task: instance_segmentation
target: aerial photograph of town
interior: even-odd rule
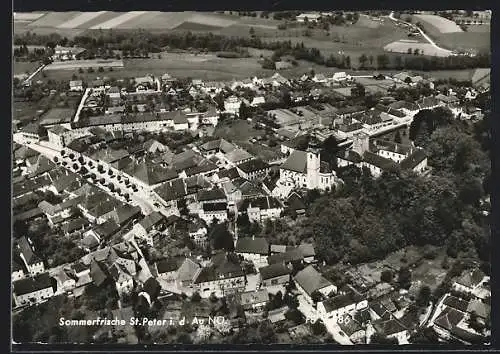
[[[490,24],[491,10],[394,11],[390,10],[350,11],[132,11],[41,11],[13,13],[12,74],[12,131],[11,344],[235,345],[239,344],[420,345],[489,345],[491,341],[491,165]]]

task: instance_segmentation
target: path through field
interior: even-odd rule
[[[394,18],[394,11],[392,11],[389,16],[390,19],[396,22],[400,22],[405,23],[411,26],[415,29],[419,31],[424,38],[435,48],[441,51],[449,53],[448,54],[448,56],[452,55],[452,51],[449,50],[441,47],[436,44],[424,31],[416,26],[404,21]]]

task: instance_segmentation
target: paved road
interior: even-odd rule
[[[31,74],[30,75],[24,82],[25,83],[29,82],[34,77],[42,70],[44,70],[42,69],[46,67],[45,66],[47,65],[43,64],[39,67],[38,67],[36,71],[35,71]]]
[[[152,202],[152,197],[145,192],[139,191],[135,193],[127,190],[132,201],[130,204],[136,205],[140,207],[142,212],[147,215],[155,211],[161,211],[165,208],[154,206],[155,198]],[[34,140],[27,139],[18,134],[14,134],[13,140],[20,144],[27,146],[45,156],[53,162],[54,156],[60,156],[60,149],[53,148],[42,145]],[[99,173],[95,167],[91,170],[99,179],[104,177],[107,183],[111,182],[117,184],[107,173],[103,174]],[[106,192],[111,194],[120,200],[124,200],[122,197],[115,193],[110,192],[98,183],[94,183],[99,189],[105,189]],[[121,189],[125,190],[125,187],[120,186]]]
[[[332,336],[337,343],[344,345],[353,345],[352,341],[346,336],[342,334],[341,329],[335,320],[322,319],[327,330]],[[306,319],[314,321],[320,318],[318,311],[309,303],[304,299],[303,294],[298,296],[299,305],[298,310],[302,312],[306,318]]]
[[[389,16],[390,19],[396,22],[399,22],[407,24],[411,26],[415,29],[419,31],[424,38],[435,48],[444,52],[451,56],[453,52],[450,50],[441,47],[436,44],[423,30],[415,25],[399,19],[394,18],[394,12],[392,11]]]

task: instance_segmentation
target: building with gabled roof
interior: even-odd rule
[[[464,271],[458,279],[454,281],[452,285],[453,289],[459,292],[469,294],[473,292],[485,279],[485,275],[480,269],[476,268],[476,269]]]
[[[346,294],[340,294],[329,298],[317,304],[318,312],[323,320],[324,321],[333,320],[331,319],[337,320],[341,317],[345,319],[345,316],[353,316],[356,311],[362,310],[368,307],[368,303],[367,299],[351,291]]]
[[[116,289],[119,295],[121,295],[129,292],[133,289],[134,285],[134,279],[125,266],[117,262],[114,262],[109,269],[109,273],[113,280],[114,280]]]
[[[199,211],[198,215],[201,219],[205,221],[207,225],[211,225],[215,218],[219,223],[226,221],[228,217],[228,202],[217,202],[215,203],[204,203]]]
[[[283,263],[276,263],[259,268],[260,279],[260,283],[261,287],[270,287],[274,286],[285,285],[289,283],[290,279],[291,270]]]
[[[57,286],[54,280],[49,275],[49,273],[43,273],[35,276],[22,279],[13,282],[13,294],[16,307],[28,305],[42,302],[54,296],[55,291]]]
[[[263,196],[250,199],[244,199],[240,204],[238,208],[239,214],[246,213],[251,223],[252,222],[262,222],[265,220],[270,219],[274,220],[280,217],[283,211],[283,207],[281,203],[275,197],[269,196]]]
[[[204,294],[210,294],[214,292],[225,294],[237,292],[245,288],[245,275],[241,265],[233,262],[232,260],[228,259],[226,253],[219,253],[213,257],[209,266],[202,268],[195,278],[193,284],[197,290]]]
[[[338,288],[321,275],[313,266],[310,265],[298,272],[293,279],[297,287],[300,292],[309,303],[313,303],[312,294],[317,291],[325,296],[327,296],[332,293],[336,293]]]
[[[259,178],[264,178],[269,172],[271,168],[269,164],[258,158],[255,158],[237,165],[236,167],[238,170],[240,176],[248,180],[253,180]]]
[[[238,238],[235,246],[235,250],[236,254],[242,256],[245,260],[259,262],[265,262],[267,265],[267,258],[269,254],[269,245],[266,239],[264,238],[252,236],[253,237],[246,237]]]
[[[160,230],[164,228],[166,223],[166,217],[158,211],[153,211],[152,213],[147,215],[139,222],[135,224],[133,228],[135,236],[141,239],[146,241],[150,246],[153,246],[153,239],[152,232]]]
[[[343,333],[355,344],[363,344],[366,337],[366,331],[363,327],[354,317],[350,315],[344,316],[342,321],[337,322]]]
[[[196,219],[195,222],[191,223],[188,228],[189,236],[198,247],[203,248],[207,246],[208,242],[208,238],[207,236],[208,232],[207,227],[204,221],[200,219]]]
[[[45,270],[44,264],[42,259],[34,253],[32,245],[31,240],[25,236],[23,236],[17,240],[17,244],[19,251],[20,257],[24,263],[24,265],[28,271],[32,276],[43,273]]]
[[[98,261],[94,259],[92,259],[90,265],[90,276],[94,284],[99,287],[100,286],[108,279],[109,275],[105,266]]]
[[[124,172],[133,177],[137,184],[142,186],[145,188],[156,188],[168,181],[170,181],[178,177],[177,172],[173,169],[168,169],[154,163],[147,159],[141,162],[133,161],[123,169],[123,173]]]
[[[408,335],[409,337],[408,329],[399,321],[395,318],[385,321],[375,322],[373,325],[376,331],[382,335],[388,338],[393,338],[397,340],[399,344],[403,344],[407,343]]]
[[[176,278],[176,284],[178,288],[187,288],[192,287],[196,276],[197,276],[201,269],[200,265],[189,258],[186,258],[177,271]]]

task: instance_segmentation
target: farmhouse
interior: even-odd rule
[[[297,16],[296,17],[296,21],[301,23],[306,22],[316,22],[321,18],[321,14],[317,13],[303,13]]]
[[[200,272],[201,268],[199,264],[195,263],[194,261],[189,258],[186,258],[178,269],[177,271],[176,284],[178,288],[187,287],[191,287],[195,278]]]
[[[84,48],[74,47],[65,47],[58,45],[54,48],[54,54],[52,57],[53,60],[56,61],[75,60],[79,58],[79,57],[85,50]]]
[[[69,83],[70,91],[75,92],[83,92],[84,88],[83,89],[83,84],[82,80],[71,80]]]

